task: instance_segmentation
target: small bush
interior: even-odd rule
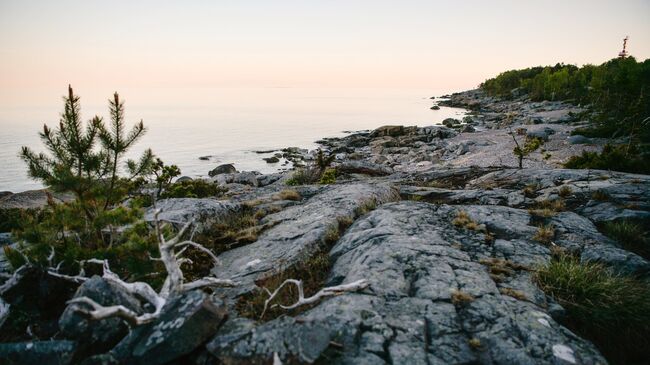
[[[189,180],[173,183],[161,195],[162,198],[200,198],[221,196],[228,190],[212,182],[200,179],[196,179],[194,180]]]
[[[560,254],[548,264],[538,269],[534,276],[534,280],[546,294],[551,296],[567,310],[568,317],[565,324],[571,329],[594,342],[611,363],[641,363],[650,357],[650,284],[642,280],[613,273],[600,263],[581,263],[578,258]]]
[[[336,176],[337,172],[336,169],[328,168],[323,172],[323,173],[319,181],[319,184],[323,185],[336,183]]]
[[[312,183],[312,179],[311,175],[307,170],[303,169],[299,169],[295,171],[294,171],[290,178],[286,181],[286,185],[291,186],[303,185],[310,184]]]

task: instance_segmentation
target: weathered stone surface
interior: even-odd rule
[[[218,200],[207,198],[171,198],[161,200],[156,203],[156,208],[160,209],[159,220],[170,222],[180,226],[189,221],[194,221],[204,226],[225,219],[230,216],[237,214],[241,211],[241,205],[235,202]],[[146,211],[144,217],[145,221],[153,222],[155,209],[152,207]]]
[[[496,205],[505,205],[513,207],[522,206],[525,200],[522,191],[501,189],[484,190],[474,189],[460,189],[454,190],[450,189],[426,187],[406,186],[402,186],[399,191],[404,197],[415,200],[420,200],[437,203],[455,204],[473,204]]]
[[[40,190],[31,190],[13,194],[6,194],[0,197],[0,209],[8,209],[13,208],[28,209],[41,208],[47,205],[48,197],[48,192],[45,188]],[[59,193],[49,192],[56,203],[70,201],[74,198],[72,194],[68,193]]]
[[[393,169],[387,166],[364,161],[347,161],[342,163],[336,167],[338,171],[345,173],[352,173],[363,174],[371,176],[384,176],[389,175],[393,173]]]
[[[554,348],[560,346],[573,356],[578,364],[606,363],[592,344],[577,337],[553,320],[547,312],[546,297],[531,282],[529,273],[524,270],[515,272],[503,282],[494,282],[480,259],[500,258],[523,264],[539,264],[549,259],[548,249],[532,242],[528,236],[535,230],[526,211],[497,206],[469,206],[455,207],[415,202],[388,203],[355,222],[330,253],[335,262],[327,285],[334,285],[366,278],[371,286],[362,292],[348,294],[328,299],[296,318],[282,317],[258,326],[244,320],[219,333],[207,346],[214,356],[227,363],[242,363],[249,359],[270,359],[275,352],[284,360],[300,360],[304,362],[327,352],[328,363],[339,364],[363,363],[382,364],[459,364],[474,363],[497,364],[562,364]],[[485,243],[484,233],[453,226],[452,221],[458,208],[465,209],[475,221],[485,225],[497,238],[493,247]],[[528,299],[517,299],[500,293],[503,286],[525,292]],[[471,295],[474,299],[464,303],[453,302],[452,297],[455,290]],[[305,346],[305,342],[298,339],[302,334],[316,337]],[[339,344],[334,348],[322,349],[322,345],[326,342]]]
[[[68,306],[59,320],[59,326],[61,333],[65,338],[77,341],[79,345],[76,356],[80,358],[93,354],[106,352],[116,345],[129,331],[129,326],[120,318],[110,318],[97,321],[90,321],[75,311],[73,306]],[[134,297],[122,288],[98,276],[94,276],[79,287],[74,297],[87,297],[104,306],[121,305],[137,313],[142,313],[143,309],[138,299]]]
[[[75,342],[71,341],[39,341],[16,343],[0,343],[0,362],[4,365],[63,365],[70,364],[76,347]]]
[[[208,175],[211,177],[221,174],[229,174],[236,173],[237,171],[233,164],[223,164],[218,166],[209,172]]]
[[[220,300],[208,297],[208,295],[197,290],[185,293],[171,300],[163,309],[162,315],[153,322],[137,327],[112,350],[110,356],[121,363],[137,365],[142,364],[152,365],[165,364],[195,350],[214,334],[227,317],[226,311]]]
[[[216,274],[222,277],[236,277],[240,285],[232,290],[237,294],[255,289],[254,281],[261,277],[271,274],[283,266],[288,266],[323,247],[329,235],[338,236],[338,220],[357,216],[365,206],[384,203],[398,198],[397,190],[387,184],[371,184],[358,183],[343,185],[332,185],[303,204],[289,207],[279,212],[265,217],[261,223],[272,227],[261,234],[256,242],[225,252],[218,257],[223,261]]]

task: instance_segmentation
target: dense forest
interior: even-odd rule
[[[633,57],[613,59],[600,65],[585,65],[580,67],[558,63],[554,66],[538,67],[506,71],[482,83],[480,87],[490,95],[508,99],[526,95],[533,101],[565,101],[587,107],[588,111],[584,117],[590,124],[574,130],[574,134],[611,139],[611,144],[600,154],[586,152],[581,156],[571,159],[566,166],[572,168],[588,168],[605,169],[641,173],[650,173],[650,165],[648,158],[650,147],[650,58],[640,63]]]
[[[505,98],[511,98],[515,95],[526,93],[533,101],[550,100],[558,100],[569,101],[579,105],[590,105],[596,114],[594,119],[603,127],[607,127],[607,132],[616,133],[630,132],[634,129],[640,129],[641,122],[650,116],[650,59],[640,62],[632,57],[613,59],[600,65],[586,65],[579,67],[572,65],[559,64],[544,67],[540,66],[519,70],[506,71],[493,78],[487,80],[479,86],[489,94]],[[648,141],[647,129],[644,134],[644,141]]]

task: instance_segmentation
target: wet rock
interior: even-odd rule
[[[264,158],[263,159],[265,162],[270,163],[278,163],[280,158],[273,156],[272,157]]]
[[[137,327],[112,350],[110,356],[121,363],[137,365],[142,364],[152,365],[165,364],[191,352],[199,347],[207,340],[214,335],[227,317],[225,308],[220,300],[208,297],[204,292],[197,290],[184,293],[173,299],[164,307],[162,315],[154,322]]]
[[[258,186],[258,175],[254,172],[242,172],[240,173],[227,173],[221,174],[214,176],[213,181],[221,185],[232,184],[238,184],[251,186],[256,187]]]
[[[370,134],[371,138],[386,137],[386,136],[395,137],[405,135],[406,131],[405,127],[401,125],[386,125],[376,129]]]
[[[39,341],[16,343],[0,343],[0,359],[2,364],[11,365],[30,365],[34,364],[47,365],[63,365],[70,364],[76,347],[75,341],[66,341],[54,340],[52,341]]]
[[[129,331],[129,327],[121,318],[110,318],[97,321],[92,321],[87,319],[73,310],[76,305],[67,307],[59,320],[59,327],[64,338],[77,341],[79,345],[76,356],[84,357],[94,354],[106,352],[116,345]],[[139,300],[119,286],[113,284],[98,276],[94,276],[79,287],[74,297],[87,297],[104,306],[121,305],[137,313],[143,313]]]
[[[472,133],[476,131],[474,127],[468,124],[465,124],[460,130],[461,133]]]
[[[451,118],[447,118],[442,121],[442,123],[443,125],[449,128],[451,128],[457,126],[461,124],[461,121],[457,119]]]
[[[233,164],[223,164],[218,166],[212,170],[208,173],[210,177],[216,176],[222,174],[229,174],[236,173],[237,171]]]

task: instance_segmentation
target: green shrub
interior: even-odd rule
[[[650,174],[650,159],[647,154],[640,152],[639,148],[632,144],[628,149],[628,145],[620,145],[614,146],[610,145],[606,145],[601,153],[583,151],[581,155],[571,157],[563,166],[573,169],[590,169],[609,170],[633,173]]]
[[[323,185],[336,183],[336,177],[337,173],[336,169],[328,168],[323,172],[323,173],[319,181],[319,184]]]
[[[565,254],[555,256],[549,264],[538,269],[534,276],[536,282],[546,294],[551,296],[566,309],[568,316],[565,324],[574,331],[594,342],[611,363],[634,363],[650,358],[650,284],[640,279],[613,273],[601,264],[593,263],[581,263],[579,259]]]
[[[173,183],[159,195],[163,198],[199,198],[220,196],[228,190],[212,182],[200,179],[196,179],[194,180],[189,180]]]
[[[291,186],[304,185],[313,183],[311,174],[305,169],[299,169],[295,171],[294,171],[290,178],[286,181],[286,185]]]

